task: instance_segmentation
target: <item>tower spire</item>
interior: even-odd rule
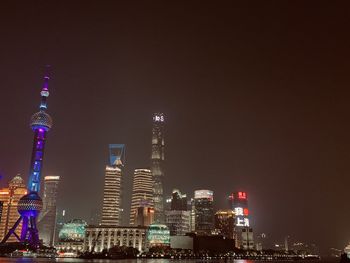
[[[41,99],[40,110],[44,110],[47,109],[47,97],[49,96],[49,92],[48,87],[50,76],[49,78],[49,73],[50,65],[47,65],[45,68],[44,83],[40,95],[41,93]]]

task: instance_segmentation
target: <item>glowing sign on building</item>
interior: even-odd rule
[[[60,242],[77,241],[83,241],[85,236],[85,228],[88,224],[84,221],[79,219],[74,219],[64,224],[62,228],[59,232],[59,240]]]
[[[244,215],[244,211],[242,207],[235,207],[234,209],[236,217],[237,216],[243,216]]]
[[[170,232],[169,228],[165,225],[161,224],[151,224],[148,229],[147,234],[147,240],[149,244],[151,247],[156,246],[169,246],[170,244]]]
[[[247,197],[246,192],[238,192],[238,198],[241,199],[246,199]]]
[[[194,198],[196,199],[200,199],[204,198],[212,200],[213,198],[213,191],[209,190],[196,190],[194,194]]]
[[[247,227],[249,227],[249,219],[247,218],[237,217],[236,224],[236,226]]]
[[[156,114],[153,118],[154,121],[157,122],[164,122],[164,116],[161,114]]]
[[[244,208],[243,211],[244,216],[249,216],[249,212],[248,208]]]
[[[234,210],[236,218],[236,226],[241,227],[249,227],[250,225],[249,219],[248,200],[247,193],[242,191],[238,191],[240,192],[234,192],[229,196],[229,200],[231,208]]]

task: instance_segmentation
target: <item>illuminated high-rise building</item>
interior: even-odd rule
[[[39,195],[40,189],[41,176],[43,164],[44,151],[46,142],[47,133],[51,128],[53,124],[52,119],[49,114],[46,113],[47,105],[47,99],[49,95],[48,85],[49,77],[47,73],[44,78],[44,84],[40,94],[41,96],[40,111],[32,115],[30,124],[32,129],[34,132],[34,136],[31,160],[30,165],[29,179],[27,187],[29,193],[24,196],[19,200],[17,208],[20,216],[13,226],[8,232],[2,241],[2,243],[6,242],[13,234],[19,242],[27,243],[33,247],[37,247],[40,245],[38,229],[37,228],[37,220],[43,205],[42,201]],[[14,233],[22,221],[22,228],[20,236]]]
[[[40,237],[45,245],[49,246],[53,246],[55,238],[56,220],[57,209],[56,205],[57,201],[58,188],[60,177],[51,175],[49,176],[45,176],[44,179],[43,205],[43,210],[40,215],[38,221],[38,228],[40,233]]]
[[[191,213],[188,209],[187,196],[186,194],[182,194],[179,189],[173,189],[171,197],[167,200],[168,208],[165,212],[165,223],[168,227],[172,236],[183,235],[191,231]]]
[[[186,194],[182,194],[179,189],[173,189],[172,195],[170,199],[170,210],[183,211],[187,211],[188,209],[187,195]]]
[[[229,201],[230,209],[231,209],[235,212],[236,218],[236,226],[239,227],[249,227],[249,218],[248,201],[248,197],[246,192],[245,192],[239,191],[241,192],[233,192],[229,197]]]
[[[155,222],[164,223],[165,219],[164,210],[164,196],[163,192],[164,164],[164,113],[155,113],[153,116],[152,139],[151,167],[154,183],[153,191],[154,195]]]
[[[248,202],[248,197],[247,193],[242,191],[234,192],[229,196],[229,203],[230,207],[235,213],[236,219],[235,223],[236,241],[236,246],[245,249],[252,249],[254,245],[253,235],[253,231],[250,227],[249,215]]]
[[[120,212],[121,206],[120,208],[121,202],[120,204],[121,198],[121,175],[122,177],[121,169],[116,166],[111,166],[107,165],[105,171],[105,178],[104,191],[103,202],[102,215],[101,224],[103,225],[120,226]]]
[[[220,210],[215,213],[215,230],[219,232],[218,233],[227,238],[234,239],[235,237],[235,231],[234,233],[235,227],[235,215],[234,211],[229,209],[230,210]]]
[[[209,190],[196,190],[194,193],[195,225],[195,231],[199,234],[204,234],[206,235],[211,234],[211,231],[214,230],[214,218],[213,195],[213,191]]]
[[[138,208],[146,207],[150,208],[153,207],[153,181],[152,174],[151,170],[147,169],[135,169],[134,174],[133,183],[132,196],[130,214],[130,225],[136,225],[136,213]]]
[[[170,235],[174,236],[178,236],[185,235],[190,232],[191,229],[190,224],[190,215],[191,217],[190,211],[180,210],[168,210],[170,211],[165,211],[166,223],[165,223],[168,227],[170,231]]]
[[[19,201],[23,196],[27,194],[27,188],[25,184],[23,179],[17,174],[9,183],[9,187],[0,190],[0,201],[2,204],[0,227],[0,239],[2,240],[16,222],[20,216],[17,206]],[[22,227],[22,223],[20,223],[15,232],[20,237]],[[14,242],[17,240],[13,235],[7,240],[10,242]]]
[[[122,168],[125,162],[125,146],[122,144],[109,144],[109,165],[106,166],[105,173],[104,193],[103,202],[101,224],[104,225],[117,226],[121,225],[122,215],[123,210],[122,205]]]
[[[190,230],[191,232],[195,232],[195,199],[193,198],[191,198],[190,203],[191,208],[190,217]]]

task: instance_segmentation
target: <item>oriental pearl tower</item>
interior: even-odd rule
[[[46,113],[47,105],[47,99],[49,95],[48,85],[49,77],[46,72],[44,79],[44,83],[41,92],[41,101],[39,109],[39,112],[32,115],[30,125],[34,133],[33,147],[32,152],[28,185],[28,193],[21,198],[18,203],[18,210],[20,217],[4,238],[1,243],[5,243],[12,234],[17,238],[19,242],[25,243],[30,245],[34,248],[38,248],[40,244],[37,226],[36,227],[37,218],[43,206],[42,200],[39,195],[41,174],[42,170],[45,145],[47,132],[51,129],[53,122],[49,114]],[[15,231],[22,221],[22,229],[19,237]]]

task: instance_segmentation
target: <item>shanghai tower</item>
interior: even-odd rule
[[[32,153],[30,165],[29,180],[27,188],[28,188],[28,194],[24,195],[19,201],[17,207],[20,217],[4,238],[1,243],[5,243],[12,234],[21,242],[28,244],[34,248],[38,248],[40,244],[37,226],[37,219],[40,212],[42,210],[43,204],[42,200],[39,195],[44,153],[47,133],[51,128],[53,123],[50,115],[46,113],[47,105],[47,98],[49,95],[48,84],[49,78],[47,73],[44,78],[44,84],[40,93],[41,97],[41,101],[38,112],[32,115],[30,125],[34,133]],[[15,231],[22,221],[22,228],[20,236],[17,235]]]
[[[164,167],[164,113],[155,113],[153,116],[152,139],[152,143],[151,166],[154,183],[153,189],[154,205],[155,214],[154,217],[155,222],[160,223],[164,223],[165,219],[164,212],[164,200],[163,189]]]

